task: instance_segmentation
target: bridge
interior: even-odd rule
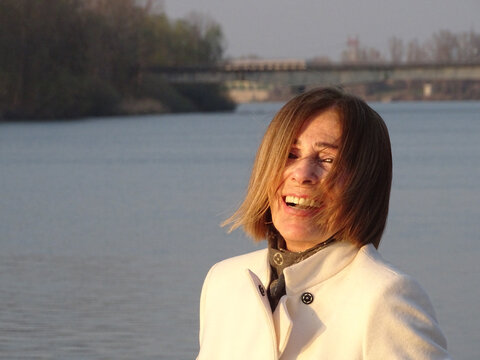
[[[480,63],[470,64],[338,64],[314,65],[301,61],[274,62],[270,61],[257,61],[252,63],[226,63],[221,65],[208,67],[163,67],[149,68],[149,72],[160,74],[168,81],[172,83],[228,83],[240,81],[277,86],[303,87],[346,84],[350,85],[390,81],[407,81],[412,80],[428,81],[471,80],[480,81]]]

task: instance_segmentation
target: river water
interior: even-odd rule
[[[234,113],[114,117],[64,122],[0,124],[0,350],[0,359],[193,359],[197,350],[199,293],[204,276],[213,262],[265,246],[254,244],[238,231],[228,235],[219,225],[235,208],[242,198],[255,152],[265,128],[280,104],[252,104],[240,106]],[[385,118],[391,134],[394,158],[394,179],[389,223],[380,250],[386,258],[418,279],[430,295],[454,359],[478,360],[480,324],[480,209],[480,102],[449,102],[444,103],[412,103],[372,104]]]

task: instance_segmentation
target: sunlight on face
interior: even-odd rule
[[[282,181],[271,205],[272,220],[275,227],[286,241],[287,247],[290,251],[303,251],[325,240],[328,235],[315,221],[315,215],[322,210],[321,204],[315,199],[315,195],[318,191],[322,182],[334,163],[338,150],[341,133],[339,116],[337,110],[329,109],[306,120],[299,131],[291,147],[288,160],[283,171]]]

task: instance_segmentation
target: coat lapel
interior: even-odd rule
[[[268,339],[270,340],[268,344],[263,343],[260,347],[267,349],[271,349],[271,357],[265,357],[265,359],[278,359],[278,349],[276,341],[275,329],[271,310],[265,286],[257,275],[251,270],[247,269],[247,275],[251,282],[252,289],[254,293],[254,297],[256,300],[254,306],[259,311],[254,311],[254,313],[259,314],[260,317],[256,322],[258,326],[251,330],[261,331],[265,331],[265,325],[269,334]]]
[[[288,312],[287,305],[286,307],[287,297],[285,296],[280,299],[280,300],[273,314],[274,321],[276,334],[276,338],[278,346],[279,356],[280,358],[287,345],[289,339],[293,324],[292,320]]]
[[[255,273],[251,270],[247,270],[248,277],[250,278],[253,290],[256,294],[259,306],[263,309],[263,315],[265,322],[269,324],[271,334],[272,344],[275,350],[276,359],[280,358],[287,345],[289,339],[293,324],[286,305],[287,297],[282,297],[273,314],[272,313],[266,290],[269,282],[270,274],[270,267],[267,260],[257,267]]]

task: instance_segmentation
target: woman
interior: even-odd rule
[[[392,175],[392,161],[388,131],[381,117],[363,101],[335,89],[316,89],[298,96],[287,103],[276,115],[267,129],[257,154],[245,200],[234,215],[227,221],[233,229],[241,226],[255,240],[267,239],[269,248],[220,262],[212,267],[207,276],[202,291],[200,310],[200,347],[199,360],[228,359],[349,359],[447,359],[446,342],[439,328],[428,296],[416,282],[384,261],[376,251],[386,223]]]

